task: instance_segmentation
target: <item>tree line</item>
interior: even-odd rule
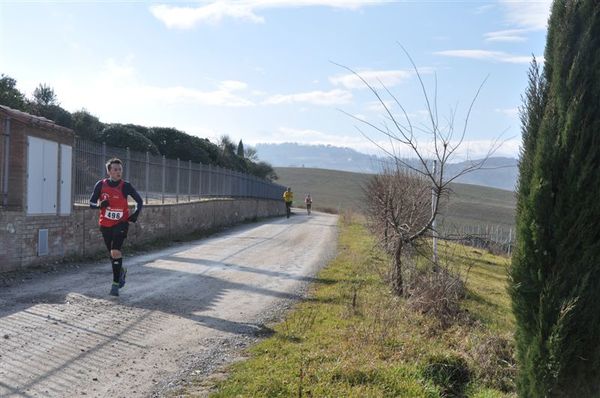
[[[178,129],[166,127],[148,127],[134,124],[104,123],[95,116],[84,109],[72,113],[61,107],[54,89],[46,84],[39,84],[30,99],[16,87],[17,81],[8,75],[0,74],[0,104],[54,121],[59,125],[74,130],[79,138],[100,143],[105,142],[120,148],[128,148],[133,151],[148,152],[153,155],[163,155],[168,158],[217,166],[249,174],[272,181],[278,178],[269,162],[259,161],[255,148],[244,146],[241,139],[237,145],[226,135],[222,136],[216,145],[207,139],[194,136]]]

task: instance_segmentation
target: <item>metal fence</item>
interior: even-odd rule
[[[246,197],[268,199],[281,199],[285,187],[254,176],[216,166],[200,164],[189,161],[181,161],[120,148],[111,147],[103,144],[77,139],[75,144],[74,159],[74,197],[75,203],[87,204],[96,182],[106,175],[105,162],[115,156],[124,162],[124,179],[132,184],[140,194],[146,203],[175,203],[193,201],[217,197]]]
[[[440,228],[439,232],[441,236],[456,240],[463,244],[474,247],[488,250],[495,254],[505,254],[510,256],[514,247],[516,239],[515,230],[511,227],[504,225],[476,224],[478,225],[467,225],[455,226],[451,228],[447,226]]]
[[[0,206],[7,205],[8,187],[8,183],[6,173],[6,164],[9,158],[9,153],[7,145],[9,135],[0,136],[0,192],[2,193],[0,199]]]

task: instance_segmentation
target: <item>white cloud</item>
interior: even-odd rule
[[[485,41],[490,42],[521,42],[526,40],[525,34],[531,30],[528,29],[513,29],[509,30],[506,30],[484,33]]]
[[[262,136],[259,141],[261,142],[274,143],[296,142],[301,144],[314,145],[327,145],[348,147],[364,153],[378,153],[378,148],[358,133],[350,135],[346,135],[312,129],[301,129],[286,127],[280,127],[277,132],[270,136]]]
[[[517,107],[513,108],[497,108],[493,111],[504,114],[506,116],[511,118],[515,118],[518,117],[519,113],[519,109]]]
[[[229,82],[222,82],[218,89],[211,91],[203,91],[179,86],[171,87],[162,87],[145,85],[130,87],[129,93],[131,97],[142,97],[148,100],[160,102],[175,103],[196,103],[200,105],[225,106],[237,107],[240,106],[253,106],[253,102],[237,95],[233,92],[239,90],[239,88],[233,88],[229,87]]]
[[[361,77],[371,85],[376,87],[380,87],[381,83],[388,87],[395,86],[409,79],[416,74],[411,70],[366,70],[364,71],[357,71],[358,75]],[[339,75],[328,78],[330,82],[335,85],[340,85],[348,89],[367,88],[363,81],[355,74],[350,73],[348,74]]]
[[[243,90],[247,88],[249,86],[244,82],[231,80],[227,80],[220,83],[220,87],[224,90],[231,91],[239,90]]]
[[[365,107],[365,111],[378,113],[379,112],[385,112],[385,109],[381,102],[377,101],[370,101],[366,103]],[[391,100],[383,100],[383,101],[385,105],[388,109],[392,109],[397,105]]]
[[[518,158],[519,154],[519,149],[521,145],[521,138],[515,138],[503,141],[487,140],[476,140],[464,141],[457,152],[457,161],[469,159],[481,159],[487,155],[491,148],[499,146],[492,156],[497,157],[507,157]]]
[[[516,27],[511,29],[486,33],[484,36],[486,42],[521,42],[527,40],[526,35],[527,33],[546,29],[552,1],[548,0],[525,1],[505,0],[500,0],[499,4],[505,15],[505,22],[510,26]]]
[[[479,6],[475,9],[475,13],[478,14],[486,13],[487,11],[491,10],[497,6],[494,4],[490,4],[486,5]]]
[[[307,103],[317,105],[332,105],[349,103],[352,99],[352,93],[348,91],[339,89],[336,89],[328,91],[316,91],[301,93],[282,95],[280,94],[271,96],[264,101],[263,104],[270,105],[298,103]]]
[[[280,143],[293,142],[311,145],[327,145],[348,147],[360,152],[385,157],[387,153],[396,153],[399,157],[415,158],[414,152],[406,146],[400,145],[390,146],[389,140],[374,136],[370,137],[371,141],[360,134],[342,134],[311,129],[302,129],[286,127],[280,127],[277,132],[262,135],[249,142],[255,143]],[[511,139],[506,141],[482,140],[471,140],[463,141],[451,162],[457,162],[469,159],[480,159],[488,155],[490,149],[501,144],[499,148],[494,152],[493,156],[518,157],[521,139]],[[418,147],[422,154],[429,156],[433,154],[434,142],[421,142]]]
[[[186,104],[197,105],[232,107],[246,107],[256,105],[251,101],[246,99],[244,95],[248,86],[244,82],[229,80],[218,82],[214,88],[209,90],[200,90],[195,88],[180,86],[161,86],[150,84],[141,80],[131,63],[132,57],[128,57],[125,61],[119,62],[112,58],[108,59],[99,71],[92,73],[93,77],[82,76],[77,79],[67,76],[48,83],[55,87],[60,87],[59,97],[63,106],[72,111],[85,108],[105,121],[118,121],[128,114],[136,114],[136,110],[145,113],[153,113],[148,109],[160,109],[166,106]],[[150,120],[156,115],[150,115]]]
[[[385,2],[385,0],[236,0],[221,0],[197,7],[183,7],[167,5],[155,5],[150,7],[150,12],[169,28],[189,29],[200,23],[206,23],[215,24],[227,17],[257,23],[264,23],[264,18],[256,14],[257,10],[273,8],[288,8],[318,6],[355,10],[365,6],[377,5]]]
[[[107,59],[105,63],[105,73],[116,78],[129,78],[133,76],[135,72],[135,68],[131,64],[134,59],[133,55],[128,55],[122,63],[118,63],[115,59],[111,58]]]
[[[531,62],[531,56],[520,56],[498,51],[476,50],[470,49],[472,50],[450,50],[435,52],[434,54],[445,56],[463,58],[486,60],[490,61],[508,63],[527,64]],[[538,60],[544,57],[535,56]]]
[[[462,142],[450,159],[450,163],[472,160],[481,159],[487,156],[494,147],[495,149],[492,155],[494,157],[510,157],[517,158],[519,154],[519,149],[521,145],[521,139],[497,140],[466,140]],[[380,145],[391,153],[396,153],[399,157],[414,158],[415,154],[410,148],[405,145],[396,145],[392,148],[389,142],[381,142]],[[419,153],[425,157],[430,158],[434,157],[435,145],[432,141],[421,141],[418,144]],[[451,145],[457,145],[457,142],[451,142]]]
[[[256,23],[260,23],[265,22],[263,18],[258,16],[252,11],[252,7],[249,7],[243,4],[235,4],[228,2],[216,2],[211,4],[195,8],[189,7],[182,7],[167,5],[159,5],[151,6],[150,10],[152,14],[169,28],[189,29],[201,22],[206,22],[212,24],[219,23],[224,17],[228,17],[250,21]]]
[[[428,122],[430,119],[429,111],[425,109],[407,111],[406,116],[404,113],[399,107],[397,103],[391,100],[383,100],[385,106],[393,113],[395,118],[401,123],[405,123],[407,116],[412,124],[417,123]],[[371,101],[366,104],[364,110],[370,112],[374,113],[386,120],[388,120],[388,116],[382,103],[378,101]]]
[[[542,30],[546,29],[548,19],[552,2],[552,0],[520,1],[509,0],[500,0],[500,4],[506,13],[506,21],[511,25],[534,30]]]

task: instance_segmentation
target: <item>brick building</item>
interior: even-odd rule
[[[56,243],[56,231],[72,221],[72,198],[71,187],[72,165],[72,152],[75,134],[72,130],[62,127],[47,119],[16,110],[0,105],[0,262],[0,270],[19,268],[25,258],[27,263],[42,256],[58,256],[65,253]]]

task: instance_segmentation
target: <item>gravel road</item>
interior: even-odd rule
[[[233,359],[241,349],[269,333],[265,323],[278,317],[289,304],[299,299],[317,271],[335,254],[337,217],[315,212],[310,216],[299,212],[289,219],[273,219],[233,228],[204,239],[124,259],[129,270],[127,284],[117,299],[108,296],[112,275],[109,261],[70,265],[53,272],[28,272],[0,281],[0,397],[136,397],[163,396],[192,378],[208,375]]]

